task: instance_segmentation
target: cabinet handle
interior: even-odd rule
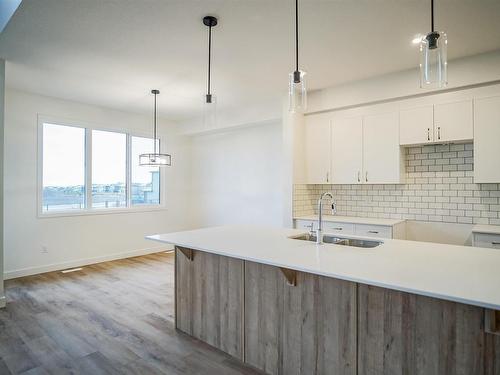
[[[368,173],[366,170],[365,175],[365,182],[368,182]]]
[[[358,182],[361,182],[360,173],[360,171],[358,171],[357,178]]]
[[[380,233],[377,231],[369,230],[368,233],[376,234]]]
[[[326,182],[329,182],[329,172],[327,172],[326,175]]]
[[[430,141],[430,128],[428,128],[427,131],[427,140]]]
[[[436,128],[438,129],[438,140],[442,139],[441,138],[441,128],[440,127]]]
[[[500,245],[500,242],[493,242],[490,244],[495,245]]]
[[[339,230],[340,231],[344,229],[341,227],[332,228],[335,230]]]

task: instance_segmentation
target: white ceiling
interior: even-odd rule
[[[207,31],[201,20],[205,14],[217,15],[221,23],[214,29],[213,90],[218,98],[218,110],[257,109],[262,105],[279,104],[287,88],[287,75],[293,68],[293,0],[24,0],[15,15],[0,36],[0,56],[8,61],[7,86],[51,96],[114,108],[149,113],[151,104],[148,93],[151,88],[159,88],[161,110],[164,117],[181,121],[200,115],[206,82],[206,53]],[[308,72],[308,88],[315,89],[414,67],[418,61],[417,48],[410,43],[414,34],[428,32],[430,0],[300,0],[301,13],[301,68]],[[450,59],[500,49],[500,0],[436,0],[436,27],[448,33]]]

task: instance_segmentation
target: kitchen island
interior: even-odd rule
[[[178,329],[218,348],[248,364],[271,374],[500,374],[500,313],[500,250],[397,240],[385,240],[380,246],[369,249],[331,244],[316,245],[312,242],[292,239],[303,234],[303,230],[242,226],[227,226],[151,236],[147,238],[176,245],[176,325]]]

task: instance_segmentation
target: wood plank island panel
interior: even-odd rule
[[[180,248],[176,248],[176,327],[180,330],[213,346],[225,352],[238,359],[243,360],[243,261],[199,251],[192,251],[192,258],[188,257]]]
[[[331,278],[297,272],[296,286],[288,285],[286,277],[279,268],[245,261],[245,347],[247,363],[270,374],[343,374],[354,375],[356,371],[356,284]]]
[[[484,330],[484,312],[482,308],[360,284],[358,290],[359,311],[358,320],[358,375],[394,375],[398,374],[425,375],[466,375],[485,374],[485,360],[491,362],[486,356],[486,334]]]

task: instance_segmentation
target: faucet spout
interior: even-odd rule
[[[318,244],[322,244],[323,242],[323,233],[322,235],[323,228],[322,230],[323,225],[322,220],[323,222],[323,210],[322,203],[325,198],[330,198],[328,199],[333,200],[333,194],[329,192],[324,192],[320,197],[318,201],[318,209],[319,219],[318,228],[316,231],[316,243]],[[335,201],[332,205],[332,210],[335,205]]]

